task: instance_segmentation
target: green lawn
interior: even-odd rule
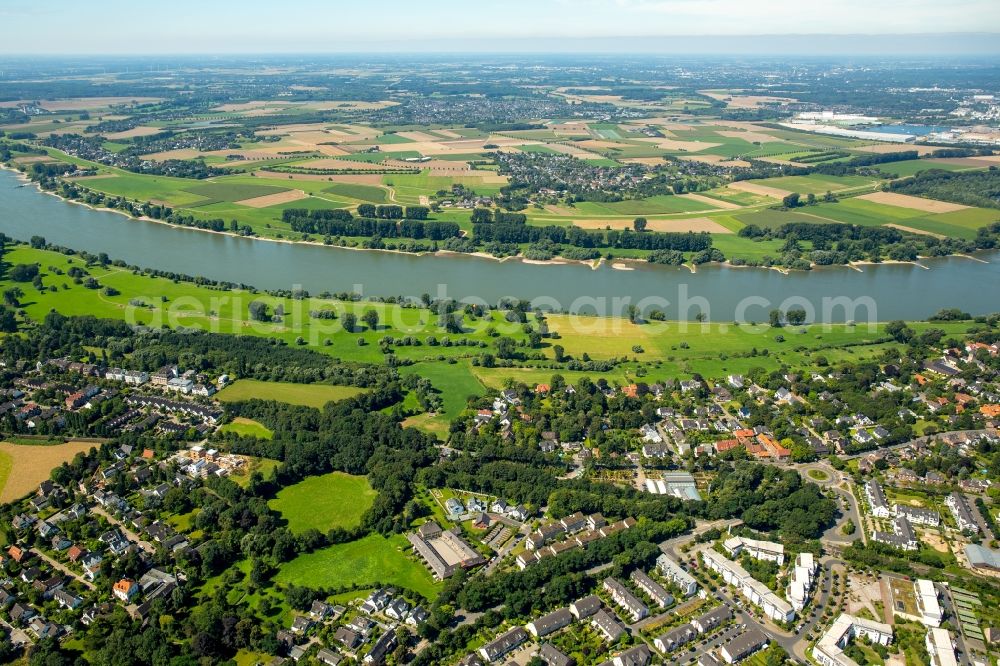
[[[219,428],[219,432],[225,433],[229,432],[244,436],[255,437],[259,439],[265,439],[270,440],[273,436],[273,432],[258,422],[254,420],[242,417],[237,417],[231,422],[226,424]]]
[[[218,393],[217,398],[223,402],[236,402],[252,399],[273,400],[286,403],[320,408],[328,402],[342,400],[361,393],[363,389],[347,386],[337,386],[321,384],[303,384],[276,382],[269,382],[251,379],[240,379]]]
[[[418,593],[428,599],[434,599],[440,591],[442,585],[434,581],[424,565],[405,553],[410,547],[404,536],[395,534],[387,538],[378,534],[373,534],[356,541],[332,546],[301,556],[281,566],[275,577],[275,582],[336,589],[354,585],[379,586],[392,585]]]
[[[326,475],[309,477],[294,485],[283,488],[269,504],[271,508],[280,513],[288,522],[289,527],[293,532],[300,533],[310,529],[316,529],[324,533],[336,527],[350,529],[360,525],[363,514],[371,507],[377,494],[371,487],[365,477],[349,475],[341,472],[334,472]]]

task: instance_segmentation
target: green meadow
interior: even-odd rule
[[[351,529],[361,524],[362,515],[373,505],[377,493],[363,476],[353,476],[339,471],[324,475],[308,477],[296,484],[281,489],[269,505],[285,519],[293,532],[300,533],[310,529],[315,529],[323,533],[335,528]]]
[[[319,408],[326,404],[358,395],[362,390],[355,387],[320,384],[303,384],[276,382],[269,382],[252,379],[239,379],[218,393],[217,398],[223,402],[236,402],[254,399],[269,400]]]
[[[275,582],[335,589],[352,586],[381,586],[391,585],[415,592],[432,601],[440,592],[442,585],[434,581],[427,569],[409,553],[410,547],[403,535],[393,535],[388,538],[378,534],[373,534],[355,541],[335,545],[302,555],[281,566],[275,577]]]
[[[233,433],[241,436],[252,437],[269,440],[273,437],[273,432],[257,421],[243,417],[236,417],[230,422],[225,424],[219,428],[219,432],[226,433]]]

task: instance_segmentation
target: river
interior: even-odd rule
[[[110,256],[140,266],[250,285],[269,290],[303,288],[313,293],[355,291],[368,296],[444,296],[495,303],[504,296],[531,299],[540,307],[606,315],[620,314],[628,303],[662,309],[670,319],[692,319],[702,311],[713,321],[763,321],[772,308],[801,305],[818,321],[922,319],[945,307],[956,307],[977,314],[1000,311],[1000,252],[982,254],[979,259],[952,257],[925,261],[927,268],[908,264],[865,265],[860,272],[839,266],[785,275],[773,270],[712,265],[699,267],[695,275],[685,268],[630,264],[634,270],[619,270],[605,264],[596,269],[583,264],[539,265],[513,260],[501,262],[472,256],[423,256],[255,240],[158,224],[64,202],[27,186],[12,172],[0,170],[0,231],[22,241],[39,234],[51,243]]]

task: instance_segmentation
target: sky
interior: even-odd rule
[[[166,0],[0,0],[0,25],[4,26],[0,54],[329,53],[363,51],[423,51],[586,50],[589,41],[599,50],[672,50],[688,40],[672,45],[670,37],[840,34],[996,33],[979,37],[995,40],[1000,51],[1000,0],[661,0]]]

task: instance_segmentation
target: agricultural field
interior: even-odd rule
[[[10,502],[35,491],[39,483],[49,478],[52,469],[71,460],[79,453],[86,452],[99,445],[88,442],[78,442],[56,443],[39,442],[35,444],[0,442],[0,503]]]
[[[240,379],[218,393],[217,398],[223,402],[235,402],[253,399],[269,400],[319,408],[327,403],[345,399],[361,393],[361,389],[345,386],[336,386],[321,384],[301,384],[270,382],[251,379]]]
[[[341,472],[335,472],[325,475],[308,477],[295,485],[284,487],[270,503],[271,508],[281,514],[293,532],[299,533],[312,529],[325,533],[334,528],[351,529],[360,525],[362,517],[374,501],[376,494],[365,477],[349,475]]]
[[[442,585],[434,581],[427,569],[410,554],[410,546],[403,535],[393,535],[388,538],[378,534],[372,534],[358,540],[325,548],[303,555],[281,566],[275,577],[275,582],[287,584],[291,583],[318,588],[338,589],[350,586],[381,586],[392,585],[412,591],[432,600],[439,594]]]

